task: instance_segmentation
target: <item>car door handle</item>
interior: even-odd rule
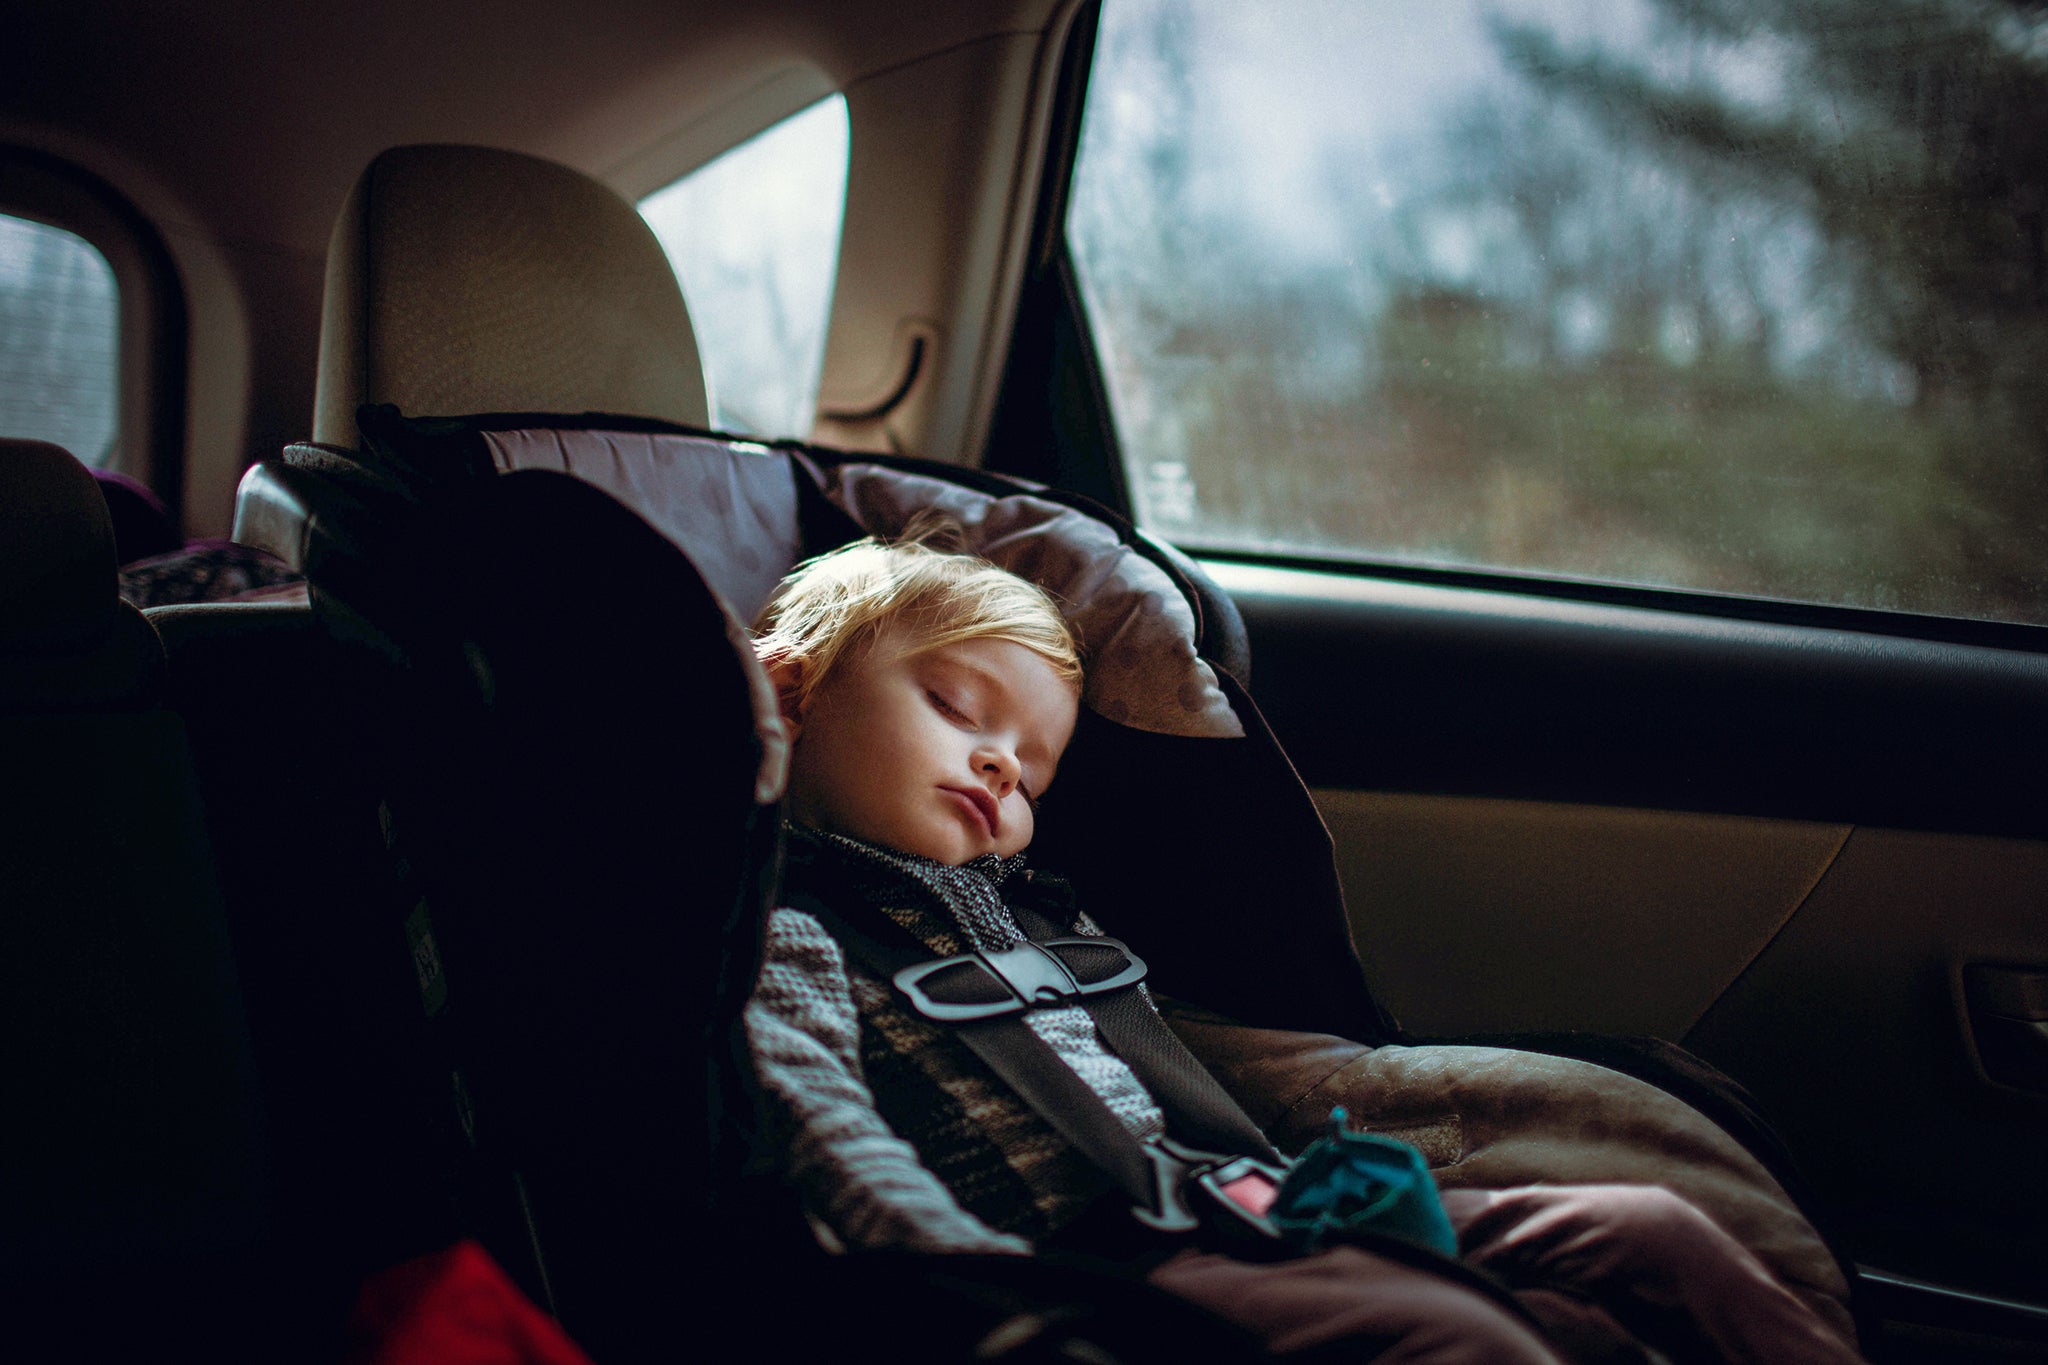
[[[1964,967],[1963,980],[1969,1025],[1985,1075],[1999,1085],[2048,1094],[2048,968],[1970,963]]]

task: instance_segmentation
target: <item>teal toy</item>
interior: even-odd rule
[[[1457,1241],[1421,1152],[1410,1144],[1392,1138],[1348,1130],[1348,1112],[1340,1106],[1331,1112],[1329,1131],[1303,1152],[1281,1183],[1268,1215],[1283,1239],[1303,1252],[1346,1240],[1348,1234],[1362,1232],[1401,1239],[1447,1255],[1456,1255]]]

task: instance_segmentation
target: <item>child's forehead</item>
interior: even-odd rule
[[[1008,653],[980,648],[985,642],[980,639],[943,641],[941,643],[906,641],[899,654],[915,667],[994,673],[1000,675],[1015,670],[1005,667]]]
[[[1058,678],[1058,670],[1050,660],[1020,643],[994,635],[933,643],[907,639],[893,642],[886,636],[877,642],[877,655],[886,654],[918,670],[949,671],[974,675],[1009,687],[1039,681],[1036,675],[1043,673]],[[1080,689],[1062,683],[1062,690],[1078,695]]]

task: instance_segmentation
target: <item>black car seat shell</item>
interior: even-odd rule
[[[393,872],[378,821],[356,691],[329,638],[303,599],[159,605],[143,612],[166,654],[165,700],[185,726],[245,1004],[272,1152],[272,1210],[296,1282],[322,1297],[307,1312],[338,1340],[356,1283],[375,1269],[445,1244],[456,1232],[441,1173],[448,1161],[441,1084],[414,1063],[421,1010],[395,929],[409,905]]]
[[[458,1221],[600,1358],[633,1358],[702,1307],[705,1247],[682,1230],[709,1227],[738,1176],[751,1115],[732,1027],[755,968],[753,936],[775,868],[781,754],[753,724],[765,682],[691,563],[635,515],[588,485],[543,471],[483,483],[462,507],[403,508],[337,496],[311,518],[305,544],[313,607],[353,696],[387,847],[406,892],[380,928],[393,963],[405,960],[414,979],[415,1062],[436,1103]],[[591,592],[594,564],[610,586]],[[739,1258],[744,1228],[725,1242]],[[304,490],[318,504],[322,475]]]
[[[330,666],[348,694],[348,723],[382,783],[371,801],[405,888],[405,905],[379,931],[407,953],[420,986],[410,1007],[423,1032],[412,1051],[452,1157],[445,1175],[461,1224],[481,1234],[534,1297],[586,1325],[631,1321],[636,1291],[659,1314],[695,1249],[606,1219],[631,1205],[650,1227],[690,1220],[712,1181],[701,1125],[716,1108],[682,1072],[706,1066],[702,1030],[681,1004],[702,992],[648,990],[634,976],[703,958],[678,917],[652,915],[675,906],[676,864],[695,865],[708,902],[712,862],[765,867],[742,828],[758,808],[750,775],[730,820],[703,809],[730,785],[709,774],[760,763],[757,738],[673,748],[636,733],[629,718],[716,685],[689,679],[657,638],[631,628],[649,593],[683,613],[674,563],[610,597],[614,619],[581,596],[579,561],[598,551],[631,559],[633,537],[607,518],[617,507],[557,507],[546,527],[527,514],[530,489],[510,480],[459,524],[410,517],[389,483],[348,462],[357,405],[374,399],[456,411],[520,400],[617,408],[701,423],[706,395],[688,314],[659,243],[631,206],[580,175],[539,159],[487,148],[427,145],[387,151],[361,175],[338,216],[329,252],[312,442],[292,454],[325,482],[302,502],[287,470],[254,475],[238,501],[236,538],[318,574],[310,605],[334,649]],[[579,665],[608,665],[623,682],[611,700],[564,691]],[[615,1045],[598,1061],[564,1045],[605,1021]],[[632,1274],[594,1250],[607,1240],[647,1251]],[[573,902],[607,928],[573,929],[558,912]],[[638,1200],[596,1193],[608,1181],[640,1183]],[[715,945],[730,903],[705,921]],[[648,796],[621,814],[624,790]]]

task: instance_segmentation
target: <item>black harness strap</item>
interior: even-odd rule
[[[1086,1009],[1106,1041],[1160,1105],[1170,1131],[1182,1140],[1171,1153],[1137,1139],[1105,1102],[1024,1020],[1021,1011],[967,1023],[942,1021],[1043,1120],[1109,1176],[1138,1208],[1158,1213],[1173,1194],[1173,1164],[1197,1157],[1251,1157],[1282,1167],[1286,1164],[1264,1135],[1138,993],[1133,982],[1103,993],[1077,992],[1070,1000]],[[888,940],[867,932],[807,894],[791,895],[791,907],[810,915],[854,957],[883,979],[935,962],[929,950],[902,926],[887,920]],[[1014,912],[1034,942],[1057,937],[1058,926],[1029,909]]]
[[[1133,986],[1109,993],[1084,995],[1076,1003],[1086,1010],[1109,1046],[1127,1064],[1165,1112],[1170,1128],[1191,1146],[1215,1152],[1254,1157],[1279,1166],[1287,1164],[1263,1133]],[[1030,907],[1015,907],[1012,912],[1031,939],[1045,939],[1061,932],[1054,923]]]
[[[1151,1207],[1155,1199],[1153,1168],[1142,1146],[1105,1102],[1016,1014],[983,1022],[951,1025],[954,1033],[1036,1113],[1115,1181],[1137,1206]],[[792,907],[812,916],[845,950],[886,981],[903,969],[934,960],[924,945],[886,942],[858,928],[811,897],[799,894],[788,897]],[[915,941],[905,930],[902,937]]]

